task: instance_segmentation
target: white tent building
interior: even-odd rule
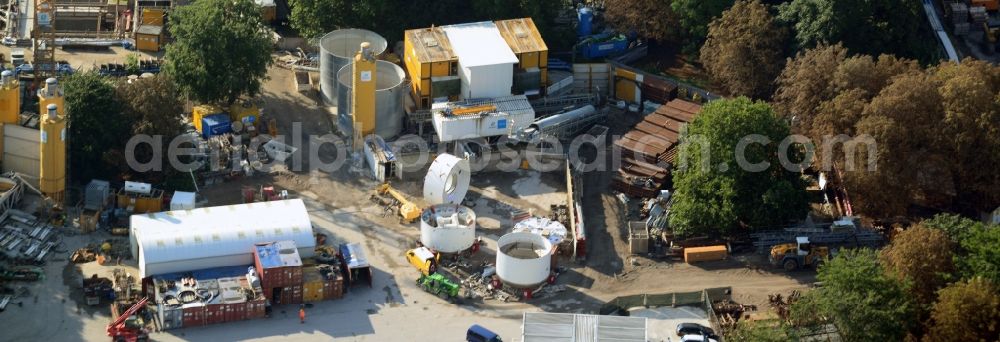
[[[172,211],[135,215],[131,216],[131,254],[138,262],[141,277],[224,266],[253,265],[253,244],[287,240],[294,241],[301,257],[310,257],[314,255],[315,240],[307,210],[301,199],[286,200]]]

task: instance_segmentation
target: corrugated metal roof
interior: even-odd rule
[[[533,312],[527,312],[523,314],[522,337],[522,342],[550,342],[555,341],[578,342],[591,342],[608,341],[627,342],[631,341],[640,342],[647,342],[647,323],[646,318],[615,316],[576,314]]]
[[[294,241],[302,257],[312,257],[315,240],[307,210],[301,199],[285,200],[143,214],[131,216],[131,238],[133,257],[141,258],[140,271],[144,273],[146,264],[165,263],[225,256],[239,256],[241,263],[253,264],[252,252],[254,244],[286,240]],[[202,265],[205,267],[232,266],[228,265]],[[141,274],[145,277],[154,274]]]
[[[442,27],[450,42],[454,53],[458,57],[463,68],[479,66],[505,64],[514,64],[519,61],[506,42],[493,22],[478,22],[445,26]]]
[[[520,18],[514,19],[496,21],[495,23],[501,35],[515,54],[530,52],[547,51],[547,47],[531,18]]]
[[[451,44],[448,37],[440,27],[433,27],[431,28],[417,29],[405,31],[405,37],[409,40],[412,47],[413,54],[420,63],[427,63],[456,60],[457,56],[453,53]]]
[[[340,246],[340,252],[349,268],[361,268],[370,266],[360,243],[349,243]]]
[[[455,115],[447,116],[442,114],[441,110],[432,111],[434,116],[440,116],[442,121],[459,120],[477,120],[484,116],[518,116],[524,114],[530,114],[532,118],[531,122],[526,122],[525,126],[534,121],[534,110],[530,102],[525,95],[514,95],[489,99],[472,99],[456,103],[465,107],[470,107],[486,105],[492,105],[496,107],[495,113],[481,115]]]

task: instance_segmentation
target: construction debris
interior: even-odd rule
[[[776,312],[780,319],[785,320],[789,318],[791,307],[795,302],[801,298],[801,293],[797,290],[793,290],[785,299],[780,293],[778,294],[768,295],[769,301],[769,306]]]
[[[97,253],[93,251],[93,249],[88,247],[84,247],[77,250],[71,255],[71,262],[76,263],[83,263],[95,261],[97,258]]]

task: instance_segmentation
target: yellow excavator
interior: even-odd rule
[[[415,222],[421,216],[421,209],[404,195],[394,188],[388,183],[384,183],[376,188],[376,194],[382,196],[390,196],[399,202],[398,211],[402,221],[409,223]]]

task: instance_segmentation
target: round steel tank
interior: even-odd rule
[[[385,39],[376,33],[362,29],[341,29],[329,33],[323,36],[320,41],[320,73],[321,91],[324,102],[328,105],[337,105],[338,88],[337,74],[340,69],[351,62],[358,51],[362,42],[369,42],[374,55],[381,55],[387,49],[387,43]]]
[[[408,90],[405,81],[405,71],[397,65],[389,62],[378,60],[376,64],[376,126],[375,133],[387,140],[396,136],[402,129],[404,115],[403,106],[404,96]],[[343,133],[347,134],[351,131],[345,128],[352,127],[351,99],[352,83],[352,65],[348,64],[341,68],[338,74],[338,99],[337,103],[338,125]]]
[[[476,215],[473,210],[465,206],[449,204],[442,204],[429,207],[422,212],[421,219],[421,243],[425,246],[439,252],[450,254],[460,252],[472,246],[475,241]]]
[[[505,284],[515,287],[522,288],[532,287],[546,281],[551,271],[552,245],[549,240],[540,235],[527,232],[517,232],[504,235],[497,240],[498,247],[496,261],[496,273]]]

